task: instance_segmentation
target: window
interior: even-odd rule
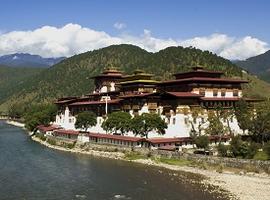
[[[225,90],[221,90],[221,96],[224,97],[225,97],[226,93],[226,91]]]
[[[214,97],[218,96],[218,90],[216,89],[213,90],[213,95]]]
[[[233,95],[234,97],[238,96],[238,90],[233,90]]]
[[[199,94],[205,96],[205,89],[200,89],[199,92]]]

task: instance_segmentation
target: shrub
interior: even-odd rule
[[[254,166],[255,165],[248,164],[246,165],[244,166],[246,167],[244,167],[246,171],[247,172],[251,172],[260,173],[259,169]]]
[[[246,157],[247,158],[251,159],[255,156],[258,151],[259,147],[259,144],[253,142],[251,143],[250,143],[248,147],[248,151]]]
[[[228,156],[228,146],[224,146],[226,145],[220,143],[217,147],[218,153],[218,155],[224,157]]]
[[[268,159],[270,159],[270,140],[269,142],[265,144],[263,148],[264,152],[268,155]]]
[[[209,145],[209,140],[208,136],[204,135],[205,136],[199,136],[195,138],[195,143],[197,148],[200,148],[207,149]]]
[[[149,159],[152,155],[152,152],[150,150],[147,154],[147,156]]]
[[[224,166],[222,164],[218,166],[216,170],[216,172],[221,173],[223,172],[224,168]]]
[[[52,145],[56,145],[56,141],[52,139],[48,139],[47,142]]]
[[[254,156],[253,158],[256,160],[268,160],[268,156],[266,152],[262,151],[258,151]]]
[[[64,145],[65,147],[70,149],[74,148],[75,144],[75,141],[74,143],[68,143]]]
[[[44,141],[46,140],[46,137],[43,135],[41,135],[40,138],[43,142]]]
[[[198,164],[199,168],[200,168],[204,170],[207,170],[209,168],[208,164],[204,161],[200,163],[199,162],[199,166]]]
[[[259,147],[258,144],[254,143],[251,143],[244,141],[243,142],[239,136],[235,136],[237,137],[233,137],[231,142],[230,143],[230,147],[231,153],[232,153],[234,157],[249,158],[253,158],[254,156],[257,152]]]

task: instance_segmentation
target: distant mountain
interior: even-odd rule
[[[242,69],[229,61],[208,51],[202,51],[196,48],[170,47],[155,53],[148,52],[136,46],[123,44],[121,45],[114,45],[104,48],[88,52],[70,57],[55,65],[29,78],[21,84],[17,86],[15,90],[7,96],[0,98],[0,111],[6,111],[12,105],[16,105],[21,108],[32,103],[47,102],[52,102],[57,98],[64,96],[70,96],[87,94],[94,90],[94,82],[90,77],[94,76],[100,73],[109,66],[113,66],[127,74],[131,74],[135,69],[141,69],[148,73],[153,73],[156,80],[167,80],[173,78],[171,74],[190,70],[190,66],[201,65],[210,70],[218,70],[226,72],[224,76],[247,79],[251,82],[244,89],[244,95],[251,97],[253,96],[270,97],[270,85],[246,73],[242,73]]]
[[[235,64],[239,66],[253,74],[257,75],[260,78],[266,81],[270,82],[270,50],[263,54],[253,57],[247,59],[247,60],[235,62]]]
[[[65,57],[53,58],[44,58],[38,55],[34,55],[23,53],[16,53],[14,54],[0,56],[0,64],[3,65],[14,67],[32,67],[47,68],[53,65],[58,63],[64,59],[65,59]]]

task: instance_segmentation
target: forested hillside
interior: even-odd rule
[[[243,68],[244,69],[264,80],[268,82],[270,82],[270,51],[268,51],[263,54],[246,59],[248,60],[240,61],[236,62],[236,65]]]
[[[19,88],[19,91],[1,101],[6,101],[0,106],[1,110],[6,110],[10,105],[15,103],[20,105],[24,105],[30,102],[46,102],[51,101],[59,97],[70,95],[80,95],[90,93],[93,89],[93,81],[91,77],[100,73],[105,68],[112,66],[116,67],[125,73],[129,74],[138,68],[154,74],[156,79],[160,80],[164,80],[172,78],[172,73],[190,70],[190,66],[201,65],[209,69],[224,71],[226,76],[233,77],[242,77],[242,70],[231,62],[207,51],[202,51],[194,48],[172,47],[167,48],[156,53],[150,53],[136,46],[130,45],[114,45],[105,48],[88,52],[68,58],[22,83]],[[263,91],[258,95],[265,96],[270,94],[270,86],[262,82],[258,82],[256,78],[245,75],[246,78],[252,78],[251,84],[247,87],[247,91],[257,91],[256,87],[263,85]],[[246,92],[247,95],[254,95],[254,92]]]
[[[1,65],[0,66],[0,103],[2,103],[4,99],[5,99],[11,95],[17,93],[21,87],[29,77],[34,77],[32,76],[36,75],[42,71],[42,69],[32,68],[21,68],[9,67]]]

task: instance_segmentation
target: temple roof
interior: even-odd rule
[[[105,69],[101,74],[91,77],[92,78],[108,77],[121,78],[122,78],[123,74],[122,76],[122,72],[113,67],[112,67]]]
[[[117,94],[120,92],[118,91],[110,91],[106,92],[100,92],[92,93],[85,95],[89,97],[90,96],[104,96],[108,95]]]
[[[123,76],[123,79],[121,83],[125,82],[134,81],[142,81],[140,82],[144,81],[146,82],[149,81],[155,81],[153,80],[152,80],[153,74],[150,74],[146,73],[142,70],[136,69],[138,70],[136,70],[132,73],[134,74],[128,75]]]
[[[142,80],[138,79],[138,80],[122,81],[119,83],[116,84],[121,85],[134,84],[138,83],[136,84],[147,84],[147,85],[151,84],[155,85],[155,84],[159,83],[159,81],[153,80]]]
[[[142,93],[140,94],[131,94],[119,96],[119,98],[127,98],[140,97],[144,97],[149,96],[153,94],[156,94],[154,93]]]
[[[203,97],[203,95],[198,94],[190,92],[165,92],[168,94],[175,96],[175,97],[188,98],[192,97],[197,98]]]
[[[240,97],[201,97],[200,99],[204,101],[238,101],[242,98]]]
[[[211,82],[220,83],[248,83],[248,81],[247,80],[237,79],[221,78],[216,78],[200,77],[195,77],[191,78],[188,78],[172,80],[160,82],[159,84],[163,85],[166,84],[176,83],[189,82],[208,82],[213,83]]]
[[[180,73],[178,73],[174,74],[175,78],[178,79],[188,78],[197,77],[203,77],[216,78],[220,78],[224,73],[219,71],[215,71],[205,70],[203,67],[199,66],[195,66],[197,67],[192,67],[193,71],[186,72]]]
[[[104,101],[80,101],[69,104],[71,106],[86,105],[93,105],[106,104],[106,103],[105,99]],[[116,104],[120,102],[122,100],[120,99],[116,99],[112,100],[108,100],[107,103],[108,104]]]

